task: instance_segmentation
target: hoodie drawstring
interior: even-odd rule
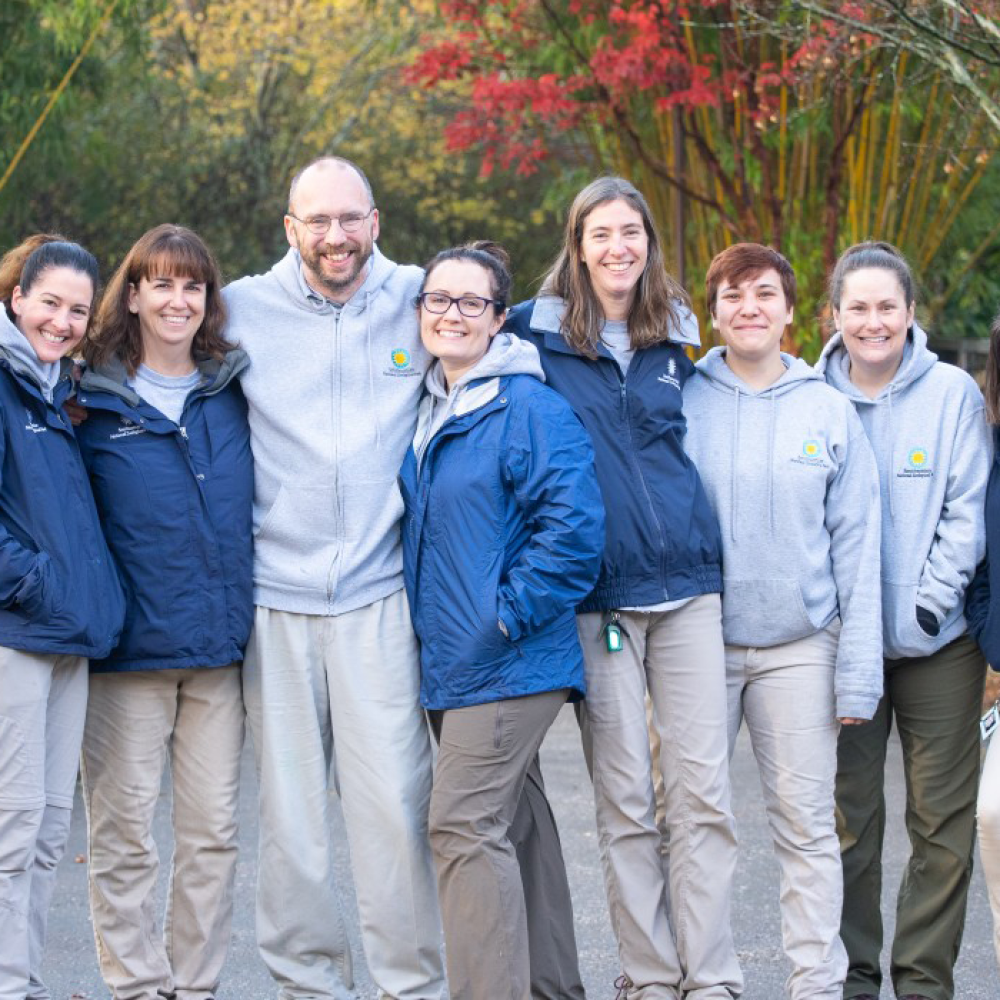
[[[730,535],[732,541],[736,541],[737,508],[739,492],[737,488],[736,459],[738,448],[741,392],[737,385],[734,394],[734,411],[733,430],[731,448],[731,460],[730,483],[731,490],[730,505]]]
[[[887,395],[888,433],[885,437],[886,445],[889,453],[884,466],[887,471],[890,520],[894,521],[894,483],[895,477],[892,464],[893,458],[892,453],[894,436],[893,431],[893,404],[894,384],[890,384]]]
[[[774,451],[776,416],[776,394],[772,389],[769,393],[770,401],[767,465],[768,473],[768,499],[769,529],[773,536],[775,526],[774,513]]]

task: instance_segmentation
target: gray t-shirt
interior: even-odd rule
[[[198,370],[182,376],[168,376],[155,371],[141,363],[135,375],[128,379],[129,386],[146,402],[157,409],[175,423],[178,423],[186,400],[191,391],[201,385],[202,375]]]
[[[619,366],[623,375],[627,374],[630,363],[635,352],[631,347],[627,321],[613,321],[605,320],[601,333],[601,339]]]

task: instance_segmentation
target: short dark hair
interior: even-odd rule
[[[426,288],[427,282],[435,267],[448,260],[459,260],[472,262],[481,266],[490,276],[491,291],[494,302],[494,311],[499,314],[505,311],[508,303],[512,282],[509,255],[503,246],[498,243],[490,241],[475,241],[460,246],[440,251],[425,266],[425,273],[420,289],[421,295]]]
[[[915,284],[910,267],[900,250],[889,242],[869,240],[851,246],[842,253],[835,266],[829,281],[829,301],[831,306],[838,311],[843,292],[843,285],[848,274],[861,269],[876,268],[887,270],[895,274],[903,291],[907,308],[915,302]]]
[[[767,270],[774,269],[779,277],[788,308],[795,307],[797,288],[794,270],[786,258],[778,251],[770,247],[755,243],[737,243],[716,255],[713,259],[706,275],[706,296],[709,312],[714,318],[719,287],[726,283],[733,288],[748,280],[754,280]]]

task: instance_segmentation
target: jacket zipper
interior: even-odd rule
[[[636,456],[631,422],[628,417],[626,381],[616,363],[615,365],[620,389],[621,416],[627,430],[629,447],[635,469],[654,523],[656,527],[660,553],[661,582],[665,580],[666,543],[661,522],[658,516],[639,462]],[[663,592],[665,600],[669,600],[669,595],[665,586]]]

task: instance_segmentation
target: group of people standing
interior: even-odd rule
[[[891,960],[892,988],[904,1000],[951,1000],[969,883],[977,814],[996,927],[1000,928],[1000,752],[990,754],[979,789],[979,712],[986,658],[1000,664],[999,584],[1000,488],[992,461],[1000,411],[1000,327],[994,329],[985,399],[970,376],[937,360],[914,318],[914,278],[897,249],[874,241],[845,250],[829,281],[835,331],[815,369],[780,350],[796,304],[795,270],[776,249],[743,242],[719,253],[706,276],[706,305],[720,345],[692,364],[700,333],[686,293],[667,273],[661,241],[642,193],[622,178],[599,178],[573,199],[560,252],[536,299],[511,307],[511,263],[488,241],[442,250],[423,268],[394,265],[377,250],[380,218],[365,174],[348,160],[324,156],[295,175],[284,221],[290,251],[269,272],[226,285],[201,238],[181,226],[157,226],[131,247],[97,304],[98,263],[74,242],[34,236],[0,261],[0,1000],[46,1000],[40,973],[55,868],[65,847],[81,745],[91,909],[101,972],[115,1000],[213,1000],[222,976],[232,921],[240,753],[249,724],[259,784],[257,944],[283,1000],[345,1000],[353,995],[351,956],[335,881],[329,819],[331,781],[342,801],[366,962],[381,996],[395,1000],[583,1000],[570,892],[537,752],[560,708],[574,702],[594,793],[598,839],[619,963],[618,995],[629,1000],[724,1000],[744,991],[729,915],[737,848],[727,764],[746,722],[780,869],[782,932],[790,998],[878,998],[882,984],[881,865],[885,747],[894,718],[903,747],[911,856],[900,892]],[[154,904],[158,860],[150,829],[166,761],[172,769],[174,849],[163,929]]]

